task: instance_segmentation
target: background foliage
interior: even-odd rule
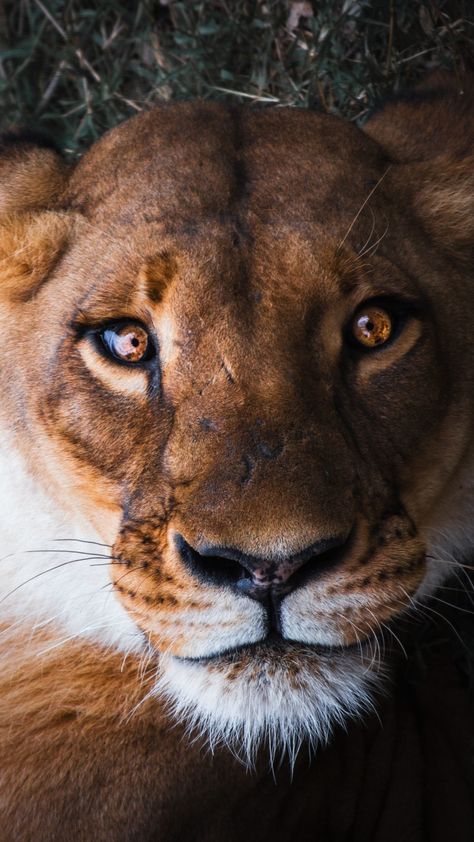
[[[416,81],[429,68],[446,65],[458,73],[471,64],[474,53],[474,4],[468,0],[315,0],[301,3],[288,0],[146,0],[134,3],[118,0],[4,0],[0,7],[0,93],[2,126],[19,123],[43,127],[58,137],[62,146],[73,154],[83,148],[109,128],[131,114],[163,100],[197,97],[323,108],[361,122],[375,103],[382,97]]]

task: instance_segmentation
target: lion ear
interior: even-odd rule
[[[51,141],[41,135],[27,131],[13,130],[0,135],[0,217],[7,214],[51,208],[57,206],[68,180],[70,168],[57,151]]]
[[[412,204],[417,215],[431,239],[437,243],[446,251],[459,258],[470,259],[474,256],[474,155],[455,160],[443,156],[426,163],[405,167],[411,172],[401,172],[399,176],[411,192]],[[401,170],[406,170],[402,165]]]
[[[45,211],[37,213],[24,213],[20,215],[10,216],[0,222],[0,302],[21,303],[33,298],[51,274],[63,254],[72,232],[74,220],[68,214],[51,211]]]
[[[11,131],[0,136],[0,299],[23,301],[32,297],[51,272],[64,248],[70,227],[70,216],[61,207],[61,201],[68,181],[70,168],[50,142],[41,136],[33,135],[29,132]]]
[[[444,71],[437,71],[432,73],[416,88],[387,101],[366,123],[364,131],[378,143],[392,164],[392,177],[397,181],[401,199],[409,202],[431,239],[458,257],[472,257],[474,242],[474,76],[470,74],[459,77]]]

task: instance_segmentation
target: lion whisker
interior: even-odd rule
[[[70,559],[48,568],[33,575],[23,582],[16,586],[0,599],[0,605],[11,596],[22,588],[46,574],[78,562],[92,560],[96,557],[92,555],[85,557]]]
[[[443,604],[452,609],[454,609],[472,616],[474,612],[470,610],[454,604],[442,599],[434,595],[430,595],[430,600],[434,600]]]
[[[375,254],[376,250],[379,245],[383,240],[387,234],[389,230],[390,224],[388,220],[386,226],[383,232],[377,240],[368,248],[359,255],[361,259],[367,255],[373,256]]]
[[[120,619],[122,620],[109,621],[86,625],[73,634],[67,636],[45,648],[37,653],[39,655],[44,655],[76,639],[78,639],[88,632],[102,629],[116,628],[122,626],[128,626],[126,619]]]
[[[51,540],[54,542],[60,543],[67,542],[80,543],[93,545],[103,547],[105,548],[113,546],[112,545],[96,541],[84,539],[72,538],[59,538]]]
[[[392,165],[390,163],[362,203],[349,226],[344,236],[340,242],[336,250],[336,254],[340,252],[350,233],[364,209],[383,181],[390,170]]]
[[[400,585],[402,591],[418,613],[420,613],[429,619],[429,615],[425,612],[428,611],[444,621],[455,635],[464,648],[467,650],[465,643],[450,620],[441,613],[425,603],[421,603],[416,601],[408,594],[404,588]]]
[[[369,210],[371,214],[372,218],[372,224],[370,232],[365,242],[358,253],[357,259],[362,258],[366,251],[369,245],[375,230],[376,224],[376,218],[373,209],[369,206]]]
[[[43,554],[69,554],[91,556],[90,550],[89,552],[79,550],[57,549],[35,549],[33,550],[24,550],[19,552],[18,554],[36,554],[34,553]],[[94,553],[94,558],[114,558],[108,554]]]
[[[380,623],[383,627],[394,639],[400,647],[406,660],[408,660],[408,654],[405,647],[400,639],[389,625],[384,623]]]
[[[137,570],[146,569],[146,565],[142,564],[131,568],[121,575],[118,579],[113,582],[106,584],[110,584],[114,587],[112,588],[115,589],[119,582],[123,580],[126,576],[137,571]]]
[[[380,630],[382,637],[383,642],[384,640],[383,635],[383,631],[382,626],[386,627],[376,616],[372,610],[366,607],[367,612],[372,616],[375,622],[375,628]],[[379,657],[378,665],[378,669],[380,669],[383,658],[385,654],[385,645],[384,647],[383,654],[380,646],[380,642],[378,638],[376,632],[375,634],[371,631],[374,635],[374,638],[378,647]]]
[[[470,565],[464,564],[460,562],[427,555],[427,559],[436,563],[451,566],[455,568],[474,571],[474,565]]]

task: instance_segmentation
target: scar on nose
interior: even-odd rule
[[[255,466],[255,461],[249,456],[245,456],[242,461],[243,461],[244,470],[242,475],[240,478],[240,485],[245,486],[250,482]]]
[[[231,368],[228,362],[224,357],[222,361],[221,367],[225,373],[227,379],[230,384],[234,384],[235,382],[235,377],[231,370]]]

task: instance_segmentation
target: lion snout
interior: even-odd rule
[[[223,585],[231,588],[244,595],[263,603],[267,603],[271,600],[278,600],[306,582],[317,578],[339,563],[343,559],[348,540],[347,533],[319,539],[301,551],[292,555],[276,553],[272,556],[257,556],[246,554],[237,547],[212,546],[203,542],[198,549],[187,542],[182,535],[176,536],[175,543],[181,558],[192,574],[202,581],[219,586]]]

